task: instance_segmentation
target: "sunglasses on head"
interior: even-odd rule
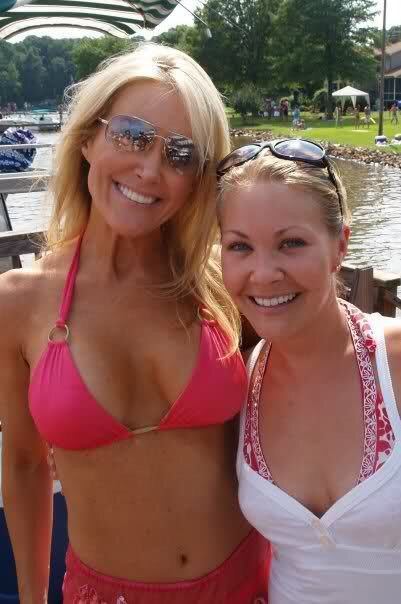
[[[169,165],[179,173],[182,173],[188,169],[197,168],[199,165],[199,160],[193,140],[177,133],[172,132],[166,137],[157,134],[157,128],[150,122],[134,116],[116,115],[109,120],[98,118],[101,123],[106,125],[105,134],[106,141],[111,143],[116,150],[126,152],[139,152],[148,150],[157,138],[164,140],[164,154]]]
[[[230,170],[256,158],[263,150],[268,148],[273,155],[283,160],[300,161],[318,167],[327,169],[329,177],[336,190],[338,198],[341,215],[343,218],[343,202],[337,179],[323,147],[317,143],[304,139],[285,139],[280,140],[249,144],[241,147],[233,151],[219,162],[217,169],[217,177],[220,178]]]

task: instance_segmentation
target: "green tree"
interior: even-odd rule
[[[180,25],[161,34],[155,38],[155,42],[179,49],[193,57],[197,54],[197,50],[200,44],[201,32],[195,27],[184,25]]]
[[[47,71],[48,80],[51,85],[51,98],[61,100],[65,89],[70,83],[70,79],[66,64],[66,62],[63,57],[56,56],[51,59],[50,64]]]
[[[333,105],[332,96],[333,84],[337,79],[358,83],[359,79],[368,80],[375,70],[375,61],[373,53],[373,38],[366,35],[369,30],[360,28],[374,16],[371,0],[282,0],[277,23],[279,45],[282,50],[276,61],[276,72],[284,83],[296,82],[305,87],[312,81],[326,83],[327,91],[326,114],[331,118]]]
[[[239,112],[245,122],[249,112],[252,116],[256,116],[261,109],[263,100],[263,97],[261,93],[253,84],[242,87],[234,92],[230,100],[230,104],[238,114]]]
[[[75,79],[75,66],[72,60],[72,48],[79,42],[75,40],[61,39],[54,39],[47,36],[41,37],[29,36],[21,42],[13,45],[15,51],[20,78],[22,81],[22,73],[25,74],[19,102],[30,101],[37,103],[42,101],[58,103],[61,99],[65,87]],[[38,69],[38,87],[31,93],[32,79],[29,73],[31,71],[29,62],[34,57],[34,67]]]
[[[125,39],[117,38],[110,36],[96,39],[84,38],[75,46],[72,52],[72,56],[76,67],[77,79],[81,79],[89,75],[94,72],[102,61],[112,56],[116,55],[125,51],[132,47],[132,41]]]
[[[208,24],[212,38],[208,37],[203,25],[195,20],[195,26],[199,33],[199,42],[198,47],[194,49],[195,56],[219,86],[224,89],[232,89],[237,86],[247,83],[251,83],[262,88],[269,86],[271,78],[271,57],[274,50],[274,42],[273,37],[275,17],[280,0],[209,0],[198,14]]]
[[[18,70],[16,64],[17,58],[17,54],[12,44],[4,41],[0,40],[0,80],[1,84],[0,91],[0,105],[13,101],[18,101],[20,93],[21,87]]]
[[[30,48],[25,55],[21,56],[19,62],[19,70],[22,87],[21,89],[21,93],[24,100],[35,103],[43,99],[43,85],[46,75],[46,73],[41,56],[36,48]]]

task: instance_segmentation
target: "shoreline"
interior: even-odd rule
[[[318,141],[326,150],[329,156],[358,162],[373,165],[380,165],[401,170],[401,153],[398,154],[381,150],[362,147],[354,147],[347,145],[336,143],[332,143],[328,141]],[[230,135],[235,138],[238,137],[252,137],[255,141],[264,140],[273,140],[279,138],[271,131],[267,130],[261,131],[257,131],[250,129],[243,128],[241,129],[230,129]],[[307,138],[307,131],[305,131],[305,138]],[[295,137],[295,133],[290,138]],[[301,130],[298,134],[302,134]]]

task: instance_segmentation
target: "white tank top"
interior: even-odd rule
[[[254,527],[271,542],[273,553],[269,586],[269,604],[395,604],[401,601],[401,422],[394,395],[388,363],[383,328],[384,318],[376,314],[369,317],[376,342],[376,362],[381,391],[395,438],[395,444],[391,454],[382,467],[335,502],[320,519],[300,503],[260,475],[246,463],[243,452],[244,438],[245,408],[242,413],[237,465],[240,505],[245,516]],[[248,373],[250,377],[263,345],[263,340],[255,349],[248,363]]]

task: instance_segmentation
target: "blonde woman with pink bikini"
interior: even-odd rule
[[[110,61],[86,81],[78,84],[58,147],[52,189],[54,209],[48,234],[48,253],[30,269],[9,272],[0,278],[0,411],[3,430],[3,500],[17,567],[20,604],[42,604],[47,601],[52,491],[46,452],[52,447],[68,510],[69,545],[63,591],[65,604],[252,604],[266,600],[269,545],[245,520],[238,505],[235,466],[236,431],[235,420],[246,392],[246,372],[238,350],[238,319],[210,253],[217,231],[214,200],[216,164],[229,150],[228,126],[220,96],[205,72],[184,53],[155,45],[147,45]]]
[[[223,159],[218,168],[221,191],[219,206],[224,281],[236,304],[263,340],[250,354],[248,365],[250,385],[242,416],[237,464],[240,505],[249,522],[271,541],[273,554],[269,584],[269,604],[396,604],[401,596],[401,321],[365,314],[336,296],[336,275],[347,252],[350,231],[345,189],[321,146],[307,140],[285,140],[244,146]]]

